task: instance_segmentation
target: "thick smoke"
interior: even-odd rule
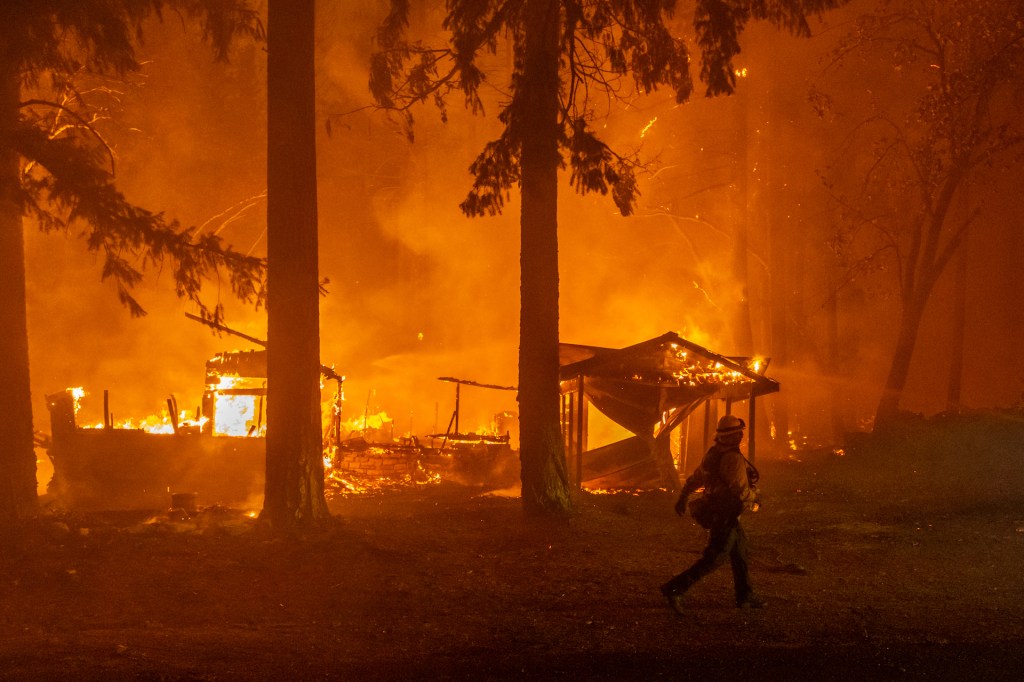
[[[650,166],[635,217],[622,218],[609,197],[577,196],[565,182],[559,200],[562,340],[617,348],[673,331],[722,353],[774,355],[771,310],[773,264],[786,264],[775,283],[789,302],[787,352],[768,371],[781,381],[792,428],[814,439],[829,439],[829,388],[839,387],[848,431],[870,418],[884,375],[897,311],[882,278],[859,283],[840,292],[840,377],[828,376],[825,306],[834,291],[829,244],[834,228],[820,178],[835,133],[816,117],[806,98],[835,32],[805,41],[757,27],[749,32],[741,62],[749,70],[736,97],[675,105],[669,92],[633,99],[594,121],[596,129],[621,153],[638,150]],[[517,194],[501,217],[468,219],[457,208],[472,182],[467,168],[484,144],[495,137],[508,54],[492,58],[486,117],[470,116],[453,97],[445,125],[431,107],[417,108],[414,143],[398,123],[369,108],[366,67],[381,3],[332,4],[322,15],[319,59],[321,275],[331,280],[321,306],[321,359],[347,376],[345,417],[386,411],[393,417],[395,435],[444,431],[454,408],[454,385],[436,380],[441,375],[508,386],[517,383],[519,247]],[[146,76],[125,98],[121,126],[113,132],[120,184],[132,200],[194,225],[206,223],[241,250],[265,250],[265,52],[241,45],[229,65],[215,64],[199,41],[171,21],[148,30]],[[98,421],[102,389],[110,389],[115,417],[158,413],[170,393],[184,406],[199,405],[205,360],[220,351],[249,347],[242,339],[213,334],[183,316],[190,309],[172,296],[168,276],[154,272],[141,291],[150,316],[132,321],[98,277],[99,267],[78,241],[29,231],[30,326],[37,429],[47,430],[44,395],[77,384],[90,390],[83,419]],[[972,247],[966,404],[981,407],[1016,403],[1022,383],[1021,363],[1000,364],[987,359],[1011,357],[1020,338],[1020,316],[991,291],[1016,291],[1022,282],[1016,270],[999,266],[1004,255],[1006,220],[991,220]],[[941,411],[949,343],[947,282],[940,285],[919,346],[904,407],[925,412]],[[464,432],[489,425],[495,413],[516,409],[515,392],[464,388],[459,422]],[[753,349],[746,349],[736,322],[744,289],[734,275],[733,250],[743,220],[749,233],[748,288]],[[209,299],[226,304],[228,324],[251,336],[265,337],[265,314],[231,301],[226,285],[209,284]],[[999,215],[1016,215],[1017,206],[1004,205]],[[783,228],[769,239],[770,220]],[[773,263],[772,248],[784,251]]]

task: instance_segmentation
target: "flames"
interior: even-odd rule
[[[680,370],[674,371],[670,375],[681,385],[696,386],[700,384],[714,384],[731,385],[748,381],[744,374],[736,370],[727,368],[717,361],[701,362],[693,359],[687,366]],[[682,360],[687,360],[687,354],[684,350],[676,356]]]
[[[178,411],[176,420],[172,420],[170,411],[165,409],[158,415],[154,414],[141,418],[128,418],[112,422],[111,427],[115,429],[144,431],[148,433],[159,434],[170,434],[175,433],[175,423],[179,432],[184,431],[200,432],[209,419],[203,416],[195,418],[186,410]],[[82,387],[73,387],[65,390],[72,397],[75,417],[80,414],[83,400],[91,394]],[[82,429],[102,429],[106,427],[103,421],[93,423],[79,424]]]
[[[218,373],[210,373],[207,378],[207,383],[204,395],[204,412],[208,412],[212,422],[210,430],[213,435],[240,437],[259,437],[265,435],[266,389],[266,378]]]
[[[218,435],[242,437],[249,436],[260,436],[265,435],[265,428],[255,416],[257,412],[256,400],[253,396],[223,395],[218,394],[214,402],[217,418],[214,433]]]
[[[244,393],[224,392],[212,391],[212,404],[216,417],[211,433],[217,436],[246,437],[260,437],[266,434],[265,413],[265,400],[264,396]],[[211,422],[210,416],[194,415],[187,410],[181,410],[175,413],[176,419],[172,419],[170,410],[165,409],[158,413],[139,418],[131,417],[110,422],[113,429],[138,430],[154,434],[193,433],[206,432]],[[254,388],[244,377],[222,377],[220,389],[245,391]],[[82,387],[73,387],[65,390],[73,399],[75,416],[79,416],[83,400],[91,394]],[[78,424],[82,429],[101,429],[106,426],[102,420],[92,423]]]
[[[416,475],[407,475],[399,477],[366,477],[328,468],[325,477],[325,494],[328,499],[339,497],[343,498],[358,495],[369,495],[404,490],[412,486],[432,485],[440,483],[442,479],[440,474],[424,472],[422,476]]]

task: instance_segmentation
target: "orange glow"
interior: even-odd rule
[[[113,423],[112,428],[124,430],[139,430],[155,434],[171,434],[175,432],[175,428],[169,413],[165,410],[159,415],[151,415],[141,418],[126,418]],[[197,432],[209,421],[207,417],[202,416],[197,419],[193,419],[187,410],[181,410],[178,415],[177,422],[179,431],[184,430],[191,430]],[[66,388],[66,392],[73,398],[75,416],[77,416],[81,409],[82,400],[91,394],[82,387]],[[80,424],[79,428],[90,429],[101,429],[105,427],[103,421],[90,424]]]
[[[232,395],[216,394],[214,401],[214,406],[216,417],[214,435],[232,436],[265,435],[265,425],[258,425],[255,418],[257,410],[257,396],[249,395]]]
[[[213,424],[212,433],[217,436],[256,437],[265,436],[266,430],[265,414],[266,410],[266,379],[262,377],[255,377],[221,374],[208,375],[206,390],[210,405],[204,407],[204,411],[212,410],[210,416]]]

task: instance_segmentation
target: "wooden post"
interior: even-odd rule
[[[705,450],[709,447],[711,442],[709,437],[711,424],[711,398],[705,400],[704,428],[703,433],[703,445]]]
[[[691,421],[692,413],[687,416],[686,421],[685,434],[682,439],[683,443],[681,458],[682,466],[681,464],[681,469],[684,476],[688,473],[687,464]]]
[[[567,401],[566,403],[567,395],[564,393],[560,393],[560,409],[561,413],[560,418],[560,422],[563,441],[568,453],[568,434],[569,422],[567,419]]]
[[[461,383],[456,383],[455,407],[454,418],[454,422],[455,434],[457,435],[460,433],[459,428],[460,394]]]
[[[173,431],[176,435],[178,432],[178,416],[175,408],[175,404],[173,398],[168,398],[166,402]]]
[[[103,395],[103,404],[104,424],[104,428],[108,429],[112,428],[112,418],[109,411],[109,391],[104,388]]]
[[[749,400],[748,423],[748,459],[754,464],[756,453],[755,454],[756,427],[756,409],[753,383],[751,386],[751,392]]]
[[[579,375],[578,380],[577,392],[576,437],[576,482],[577,488],[582,488],[583,472],[583,453],[585,413],[584,375]]]

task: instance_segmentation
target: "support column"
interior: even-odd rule
[[[749,401],[748,424],[748,459],[754,464],[756,454],[755,452],[756,430],[756,401],[752,385]]]
[[[580,375],[577,380],[577,411],[576,434],[576,488],[582,488],[583,472],[583,457],[584,443],[586,404],[586,400],[584,390],[584,376]]]

